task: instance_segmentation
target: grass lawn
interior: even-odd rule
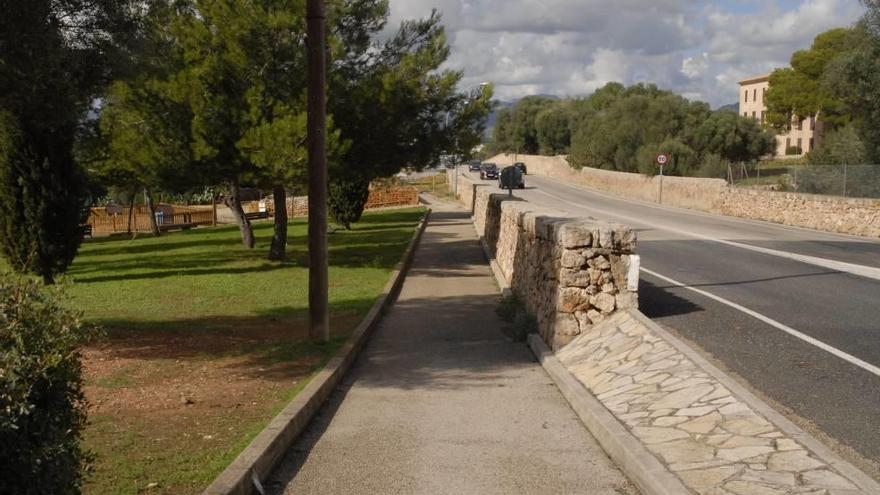
[[[338,348],[375,301],[410,240],[423,209],[410,209],[367,213],[351,232],[339,231],[330,235],[330,298],[333,341],[327,345],[314,345],[307,340],[307,279],[306,223],[298,218],[290,224],[287,262],[281,263],[266,261],[272,228],[269,222],[255,223],[256,250],[243,249],[236,226],[209,228],[136,239],[97,239],[85,242],[69,274],[71,299],[89,321],[103,327],[104,335],[83,350],[87,397],[90,403],[90,424],[85,435],[85,447],[96,454],[95,468],[85,487],[86,494],[199,493],[283,407]]]

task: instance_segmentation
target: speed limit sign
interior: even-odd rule
[[[667,164],[669,160],[669,156],[667,154],[661,153],[657,155],[656,160],[656,161],[661,167]]]

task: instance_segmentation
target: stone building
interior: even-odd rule
[[[795,116],[788,131],[777,134],[776,156],[780,157],[793,156],[801,156],[805,153],[814,150],[820,143],[822,135],[822,124],[815,116],[799,121]],[[754,118],[764,124],[766,120],[767,110],[764,100],[765,95],[769,85],[769,74],[744,79],[739,82],[740,87],[739,98],[739,111],[743,116]],[[798,148],[798,152],[792,155],[785,153],[792,148]]]

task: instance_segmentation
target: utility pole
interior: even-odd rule
[[[308,63],[308,158],[309,164],[308,219],[309,269],[309,299],[310,337],[314,340],[325,342],[329,341],[327,218],[327,188],[328,178],[326,156],[326,108],[325,7],[324,0],[307,0],[306,10]]]

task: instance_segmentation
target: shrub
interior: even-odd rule
[[[785,149],[785,154],[786,156],[790,156],[801,155],[802,153],[802,149],[796,146],[790,146]]]
[[[31,494],[79,494],[89,457],[79,446],[81,432],[86,423],[86,406],[83,394],[79,347],[87,333],[77,316],[64,306],[59,289],[44,289],[38,282],[5,274],[0,276],[0,467],[0,493]]]
[[[336,223],[342,226],[349,231],[351,227],[351,223],[355,223],[359,221],[362,215],[364,208],[369,196],[369,181],[364,181],[356,179],[338,179],[330,182],[328,200],[330,212],[333,219]]]

